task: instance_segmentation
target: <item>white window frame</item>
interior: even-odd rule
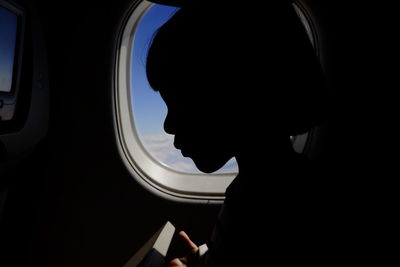
[[[144,147],[140,140],[135,124],[132,107],[132,86],[131,82],[132,54],[135,33],[142,18],[154,3],[144,0],[137,3],[121,28],[121,32],[118,39],[115,69],[113,102],[114,122],[118,147],[122,159],[129,172],[136,181],[150,191],[160,197],[181,202],[207,203],[218,204],[223,202],[226,189],[236,176],[236,173],[201,174],[187,173],[177,171],[171,169],[152,157]],[[309,17],[309,13],[303,5],[301,1],[295,1],[297,9],[301,10],[310,25],[313,34],[315,49],[319,57],[319,44],[315,30],[313,20]],[[307,133],[297,137],[294,147],[297,152],[306,152],[307,146],[312,140],[312,134]]]
[[[153,4],[147,1],[141,1],[135,8],[124,26],[118,47],[116,63],[114,101],[114,114],[117,139],[119,146],[119,150],[126,167],[137,182],[158,196],[176,201],[207,203],[219,203],[223,201],[226,189],[237,174],[233,173],[211,174],[197,174],[178,172],[167,167],[160,162],[154,159],[149,154],[143,146],[139,138],[135,124],[132,107],[131,69],[132,67],[131,58],[135,33],[142,17]]]

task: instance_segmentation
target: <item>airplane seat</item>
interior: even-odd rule
[[[39,166],[39,159],[35,159],[35,152],[46,137],[48,132],[49,108],[49,89],[46,48],[40,20],[33,7],[33,3],[25,3],[29,1],[7,0],[0,0],[0,34],[1,38],[0,45],[0,101],[0,231],[0,252],[4,252],[3,247],[8,251],[13,239],[13,235],[22,236],[29,229],[28,220],[24,222],[19,218],[27,219],[29,211],[29,194],[25,193],[36,190],[31,185],[37,186],[37,177],[30,172],[34,164]],[[23,229],[18,229],[17,225],[23,225]],[[0,265],[2,266],[3,260],[0,256]]]
[[[1,51],[5,54],[5,58],[10,58],[9,62],[0,62],[2,81],[11,80],[10,85],[0,83],[0,167],[3,172],[11,162],[18,163],[28,156],[41,141],[47,136],[49,113],[49,91],[46,48],[40,20],[33,7],[20,1],[8,1],[0,0],[1,22],[7,22],[6,26],[0,26],[0,33],[4,44],[0,44]],[[4,70],[8,68],[10,71]]]

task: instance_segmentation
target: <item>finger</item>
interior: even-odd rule
[[[179,259],[177,258],[176,258],[172,260],[165,265],[165,267],[184,267],[187,265]]]
[[[188,247],[193,250],[197,250],[198,248],[198,246],[193,242],[191,240],[187,234],[183,231],[181,231],[180,230],[179,235],[183,240]]]

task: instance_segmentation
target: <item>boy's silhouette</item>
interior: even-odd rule
[[[263,266],[268,264],[313,263],[333,252],[327,245],[334,234],[331,228],[328,232],[327,203],[327,188],[316,178],[309,162],[293,151],[290,136],[304,133],[317,124],[322,117],[326,90],[322,71],[306,33],[291,4],[285,1],[260,5],[223,5],[218,1],[207,6],[197,3],[188,4],[180,9],[156,34],[151,44],[147,59],[147,76],[152,88],[160,93],[168,108],[164,126],[166,132],[175,136],[174,144],[184,156],[192,158],[199,170],[208,173],[218,170],[232,157],[236,158],[239,168],[239,174],[226,191],[226,198],[205,255],[199,257],[199,249],[185,233],[180,233],[189,248],[189,256],[167,262],[167,266]]]

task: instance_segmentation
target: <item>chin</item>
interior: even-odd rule
[[[221,159],[211,158],[211,157],[206,159],[202,158],[191,157],[194,162],[196,166],[201,172],[208,173],[212,173],[219,170],[220,169],[228,162],[229,158],[227,159],[223,158],[225,159],[219,158]]]

